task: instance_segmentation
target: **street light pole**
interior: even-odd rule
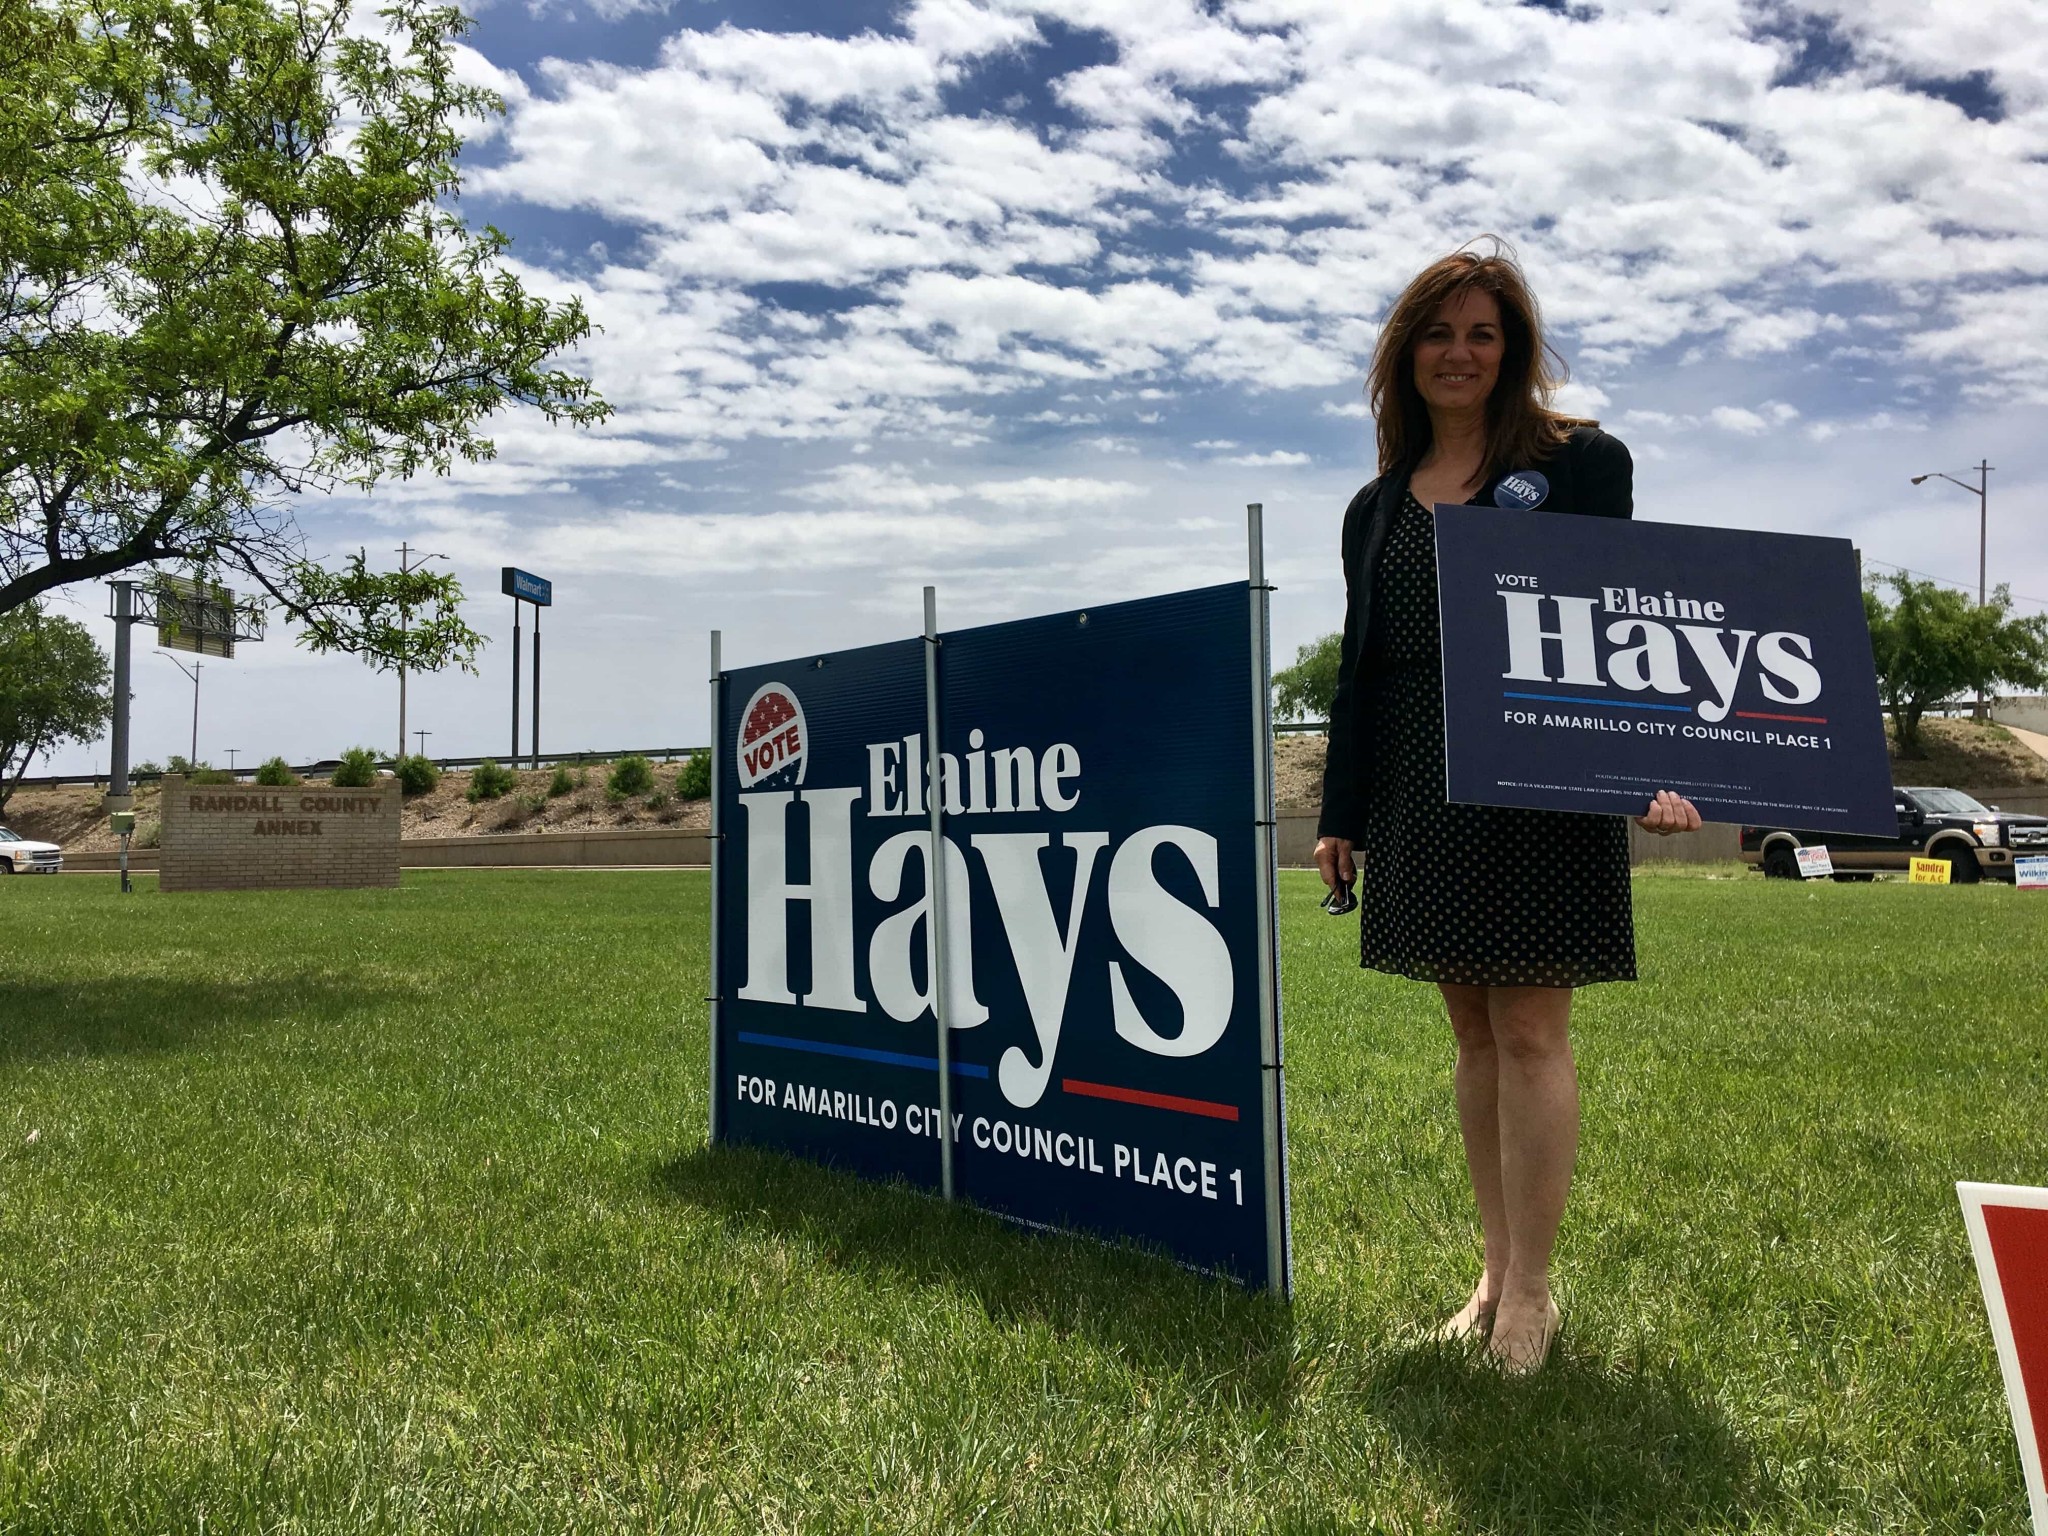
[[[1911,483],[1918,485],[1931,478],[1939,478],[1953,483],[1977,496],[1980,506],[1980,549],[1978,602],[1980,607],[1986,606],[1988,595],[1987,577],[1988,517],[1988,475],[1993,467],[1980,459],[1977,483],[1973,484],[1944,472],[1931,472],[1912,477]],[[1981,688],[1973,712],[1975,718],[1982,720],[1989,714],[1987,701]]]
[[[190,677],[194,685],[194,697],[191,744],[188,763],[195,771],[198,765],[197,746],[199,711],[199,674],[202,663],[196,659],[189,669],[171,653],[160,650],[156,653],[165,656]]]
[[[398,757],[403,757],[404,736],[408,733],[406,725],[407,711],[407,670],[402,661],[397,668],[399,684]],[[445,555],[434,553],[419,554],[415,560],[408,541],[403,541],[398,552],[401,556],[401,578],[432,559],[447,559]],[[409,630],[409,606],[401,604],[399,615],[401,642]]]

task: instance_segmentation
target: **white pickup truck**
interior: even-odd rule
[[[55,874],[61,872],[63,863],[61,849],[58,845],[24,839],[4,826],[0,826],[0,876],[16,874]]]

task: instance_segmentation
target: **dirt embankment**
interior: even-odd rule
[[[1921,724],[1923,757],[1901,759],[1888,718],[1885,725],[1894,783],[1957,787],[1968,792],[1999,787],[2048,783],[2048,760],[1999,725],[1955,718],[1927,718]],[[1281,805],[1318,805],[1327,740],[1320,733],[1283,734],[1276,741],[1276,798]]]
[[[648,794],[614,799],[607,791],[608,764],[568,769],[566,790],[551,769],[516,772],[516,787],[500,799],[469,801],[469,773],[448,772],[434,792],[406,800],[402,835],[408,838],[649,827],[706,828],[710,820],[707,800],[683,800],[675,791],[680,764],[654,764],[655,790]],[[1892,742],[1894,782],[1950,786],[1972,791],[1998,786],[2048,783],[2048,761],[1999,726],[1961,719],[1934,718],[1922,722],[1925,757],[1901,760]],[[17,791],[0,820],[25,837],[53,841],[78,852],[111,851],[119,845],[100,810],[101,790],[82,786]],[[1312,808],[1319,804],[1326,743],[1321,733],[1288,733],[1275,738],[1276,800],[1281,807]],[[137,789],[138,842],[153,845],[158,791],[153,783]]]
[[[1955,718],[1923,718],[1921,726],[1923,757],[1902,759],[1888,718],[1886,728],[1895,783],[1954,787],[1966,789],[2048,783],[2048,760],[1998,724]]]
[[[1320,805],[1322,778],[1326,754],[1326,738],[1320,733],[1299,732],[1276,735],[1275,741],[1275,799],[1278,806],[1284,808],[1313,808]]]
[[[608,764],[566,769],[566,787],[556,781],[554,769],[515,772],[516,787],[498,799],[468,800],[471,777],[467,772],[445,772],[436,791],[405,800],[401,836],[408,838],[664,827],[699,829],[709,827],[709,801],[681,799],[675,783],[682,764],[654,764],[654,790],[645,794],[615,798],[607,793]],[[115,851],[119,845],[101,809],[102,789],[83,786],[18,790],[0,820],[24,837],[55,842],[75,852]],[[136,788],[137,845],[154,847],[158,823],[158,787],[152,783]]]

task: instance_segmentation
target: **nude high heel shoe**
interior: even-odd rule
[[[1519,1377],[1531,1376],[1544,1366],[1561,1326],[1561,1314],[1554,1300],[1548,1301],[1543,1330],[1535,1350],[1502,1349],[1498,1337],[1490,1340],[1487,1356],[1506,1374]]]

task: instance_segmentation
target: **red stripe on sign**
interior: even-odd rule
[[[1073,1079],[1062,1079],[1062,1091],[1075,1095],[1124,1102],[1235,1122],[1240,1118],[1237,1106]]]
[[[1787,722],[1823,724],[1829,723],[1825,717],[1811,717],[1788,714],[1742,711],[1734,711],[1737,717]]]
[[[1994,1205],[1987,1202],[1982,1210],[2018,1360],[2028,1410],[2038,1438],[2048,1429],[2048,1209]]]

